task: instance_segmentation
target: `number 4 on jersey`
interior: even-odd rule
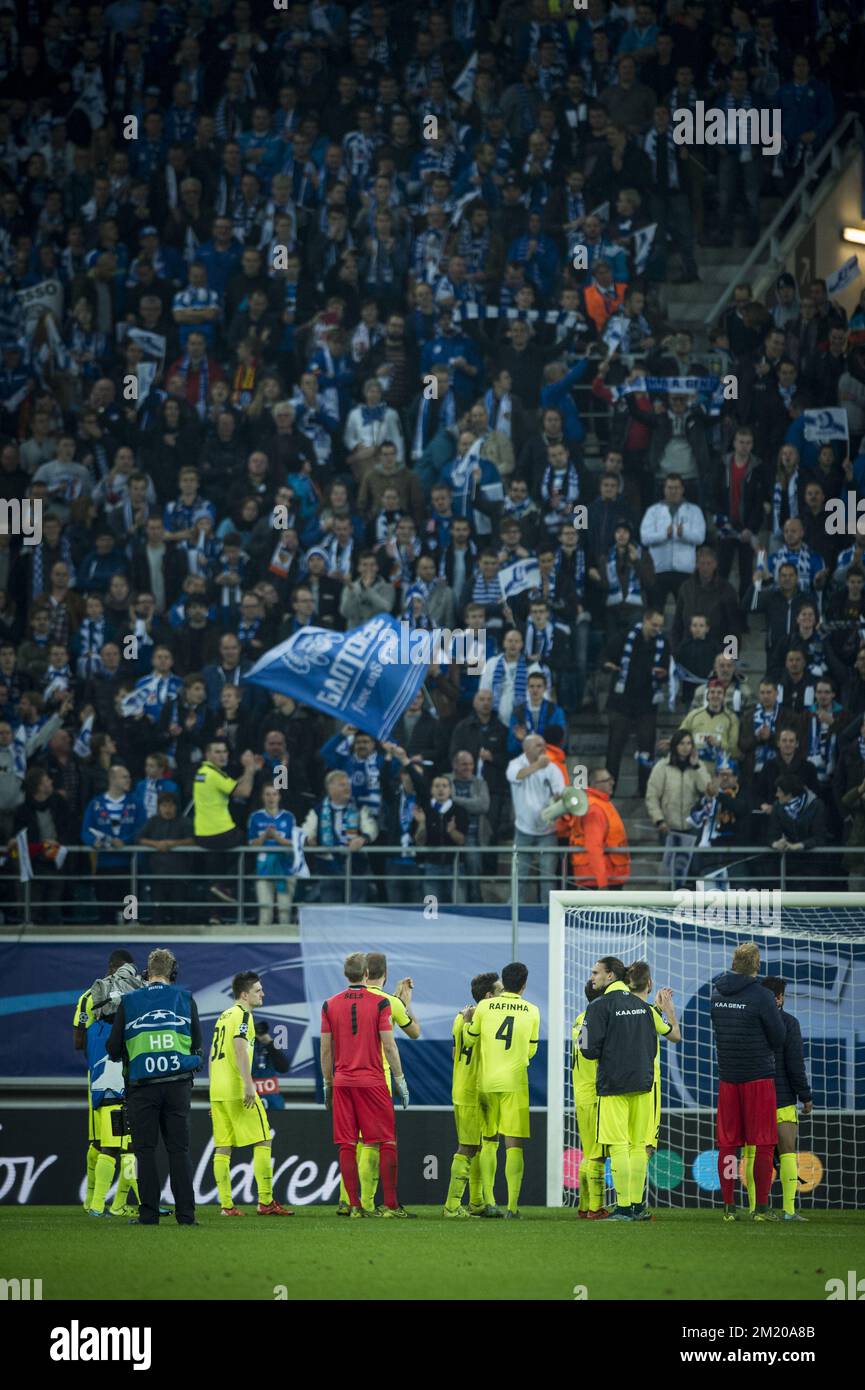
[[[495,1035],[496,1038],[504,1041],[505,1045],[505,1050],[509,1050],[512,1044],[512,1040],[514,1023],[514,1015],[507,1015],[503,1020]]]

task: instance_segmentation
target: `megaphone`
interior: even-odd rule
[[[541,812],[541,819],[546,823],[550,823],[564,815],[583,816],[589,808],[589,800],[585,790],[576,786],[570,785],[564,788],[560,798],[554,801]]]

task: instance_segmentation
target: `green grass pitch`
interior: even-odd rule
[[[862,1267],[865,1256],[865,1212],[810,1213],[808,1224],[723,1224],[719,1212],[661,1210],[653,1223],[585,1223],[568,1210],[525,1207],[522,1221],[444,1221],[438,1207],[416,1207],[418,1221],[347,1221],[331,1207],[302,1207],[293,1218],[258,1218],[250,1207],[244,1220],[222,1218],[214,1206],[199,1208],[200,1229],[182,1229],[169,1217],[156,1228],[129,1227],[125,1219],[92,1220],[79,1207],[0,1207],[0,1245],[7,1253],[6,1276],[42,1278],[43,1299],[239,1299],[273,1301],[280,1285],[288,1299],[356,1300],[574,1300],[576,1286],[585,1285],[587,1299],[826,1300],[825,1281]]]

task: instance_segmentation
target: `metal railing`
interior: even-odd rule
[[[760,269],[780,269],[780,235],[790,229],[785,225],[793,209],[798,207],[798,216],[806,218],[811,215],[815,199],[814,179],[828,172],[828,165],[837,172],[841,167],[844,147],[852,134],[861,143],[862,131],[857,114],[851,111],[811,160],[807,162],[799,180],[737,273],[735,282],[731,281],[703,321],[707,329],[712,327],[731,299],[736,283],[747,282],[750,274],[758,266],[768,248],[769,264]]]
[[[298,903],[365,904],[424,908],[434,903],[525,906],[544,901],[550,889],[597,885],[573,875],[573,847],[557,844],[520,847],[506,843],[480,846],[425,847],[407,855],[397,846],[368,845],[360,852],[337,846],[324,851],[307,848],[309,877],[265,878],[255,873],[257,848],[241,847],[226,852],[219,897],[213,894],[211,875],[195,869],[195,860],[206,853],[196,847],[173,852],[186,858],[182,873],[151,875],[146,860],[157,851],[138,846],[111,853],[127,861],[93,873],[41,870],[24,883],[8,875],[0,880],[1,931],[30,926],[112,925],[123,922],[159,925],[288,925]],[[732,888],[806,889],[816,885],[845,887],[848,872],[865,877],[865,848],[834,846],[808,851],[809,869],[803,870],[803,853],[774,851],[767,845],[712,847],[681,846],[666,855],[663,844],[629,845],[630,865],[627,887],[674,889],[694,884],[695,876],[720,886],[716,874]],[[258,902],[256,883],[274,884],[267,903]],[[93,854],[89,847],[70,847],[70,854]],[[103,892],[108,883],[114,885],[110,896]],[[622,851],[604,851],[608,858]]]

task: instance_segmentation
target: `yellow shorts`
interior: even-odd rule
[[[483,1137],[492,1138],[499,1134],[505,1137],[530,1138],[530,1121],[528,1091],[528,1087],[518,1092],[493,1092],[478,1096]]]
[[[256,1096],[253,1106],[248,1109],[244,1107],[242,1100],[212,1101],[211,1112],[214,1147],[243,1147],[261,1142],[271,1143],[271,1134],[266,1111],[260,1097]]]
[[[652,1091],[613,1096],[601,1096],[598,1100],[597,1141],[603,1145],[622,1144],[645,1145],[651,1128],[653,1097]]]
[[[91,1141],[103,1148],[113,1148],[119,1150],[129,1147],[129,1135],[124,1133],[122,1106],[117,1104],[100,1107],[91,1111],[92,1121]]]
[[[645,1141],[646,1145],[657,1150],[659,1133],[661,1110],[660,1084],[655,1080],[651,1094],[652,1105],[650,1119]]]
[[[789,1123],[798,1124],[798,1114],[796,1104],[789,1106],[778,1108],[776,1113],[777,1123]]]
[[[454,1117],[459,1145],[474,1146],[480,1146],[482,1139],[482,1112],[479,1104],[458,1104],[454,1103]]]
[[[596,1099],[589,1103],[576,1106],[576,1119],[583,1159],[591,1161],[603,1158],[603,1151],[602,1146],[597,1139],[597,1115],[598,1103]]]

